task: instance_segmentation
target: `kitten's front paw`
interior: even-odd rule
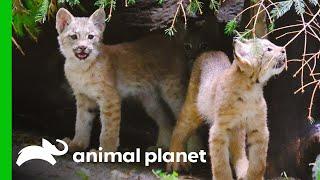
[[[169,172],[175,171],[178,172],[189,172],[191,168],[191,163],[189,162],[170,162],[172,163],[167,163],[166,171]]]
[[[65,141],[68,146],[68,150],[69,148],[68,152],[82,151],[86,149],[87,147],[87,146],[83,144],[85,143],[77,142],[75,141],[70,139],[70,138],[67,137],[63,139],[64,143]],[[62,149],[64,148],[63,145],[61,145],[60,143],[57,145],[58,149]]]

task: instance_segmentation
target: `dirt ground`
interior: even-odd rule
[[[23,132],[14,132],[13,135],[12,159],[13,171],[13,179],[18,180],[32,179],[33,180],[95,180],[145,180],[151,180],[160,179],[151,170],[164,169],[164,164],[155,164],[148,168],[143,166],[143,163],[132,163],[128,164],[124,163],[83,163],[79,164],[73,161],[70,153],[56,158],[57,162],[54,166],[42,160],[35,160],[29,161],[21,165],[20,167],[16,165],[16,160],[18,156],[18,152],[23,148],[29,145],[41,145],[41,138],[31,134]],[[210,171],[208,167],[199,167],[192,170],[191,174],[185,175],[179,175],[179,179],[204,180],[211,179]],[[272,180],[294,180],[294,178],[276,178]],[[53,138],[47,137],[43,137],[54,143]]]
[[[55,180],[59,179],[64,180],[117,180],[127,179],[140,180],[149,180],[158,179],[152,170],[163,169],[165,164],[155,164],[149,167],[144,167],[143,163],[129,163],[131,164],[123,163],[83,163],[79,164],[73,161],[70,153],[59,157],[56,156],[57,163],[53,166],[45,161],[39,160],[35,160],[29,161],[21,165],[20,167],[16,165],[16,160],[18,156],[18,152],[23,148],[29,145],[40,145],[41,139],[33,135],[23,132],[14,132],[13,137],[13,175],[13,179],[18,180],[32,179],[35,180],[41,179],[50,180]],[[206,179],[210,179],[210,173],[207,168],[204,172],[200,168],[195,175],[180,175],[178,179],[191,179],[195,180]],[[55,142],[49,137],[43,137],[51,142]]]

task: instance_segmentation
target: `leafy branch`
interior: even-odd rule
[[[39,24],[44,23],[52,17],[54,17],[56,12],[59,7],[68,6],[73,7],[80,6],[80,0],[24,0],[26,1],[20,0],[14,0],[12,4],[12,24],[14,35],[17,37],[12,37],[12,42],[18,49],[22,54],[26,54],[23,51],[16,38],[18,38],[24,37],[27,33],[34,41],[37,41],[37,38],[40,32]],[[112,11],[116,8],[116,0],[96,0],[94,4],[95,5],[102,8],[109,8],[109,14],[106,21],[110,21],[112,15]],[[135,0],[125,0],[125,4],[127,8],[127,6],[135,3]]]
[[[316,47],[320,47],[320,28],[318,20],[320,19],[320,8],[317,0],[310,0],[306,2],[302,0],[286,0],[278,2],[272,2],[272,0],[260,0],[242,11],[232,20],[228,22],[225,28],[225,35],[236,35],[245,38],[255,38],[258,16],[261,14],[265,14],[269,23],[266,34],[262,36],[262,38],[266,37],[270,34],[279,31],[286,31],[276,38],[277,39],[289,36],[290,35],[292,36],[284,46],[286,47],[293,43],[300,35],[304,35],[303,52],[298,59],[286,60],[286,64],[289,62],[297,62],[301,63],[300,68],[294,73],[293,77],[300,75],[300,87],[293,93],[296,94],[300,92],[304,94],[306,87],[313,87],[308,108],[308,119],[312,122],[314,121],[312,114],[313,104],[317,93],[320,89],[320,72],[316,72],[320,57],[320,48],[314,52],[310,52],[308,40],[313,39],[316,41]],[[275,21],[283,16],[292,9],[294,9],[297,15],[300,19],[297,24],[292,24],[282,27],[275,28]],[[243,32],[237,32],[238,27],[236,19],[244,13],[253,9],[258,9],[245,26],[246,30]],[[251,28],[247,29],[251,23],[252,24]],[[292,28],[299,29],[297,30],[289,30]],[[309,78],[305,77],[306,72]],[[315,8],[315,12],[311,10]],[[308,7],[313,5],[313,8]]]
[[[116,8],[116,1],[114,0],[98,0],[95,2],[95,6],[97,6],[101,8],[109,8],[109,12],[108,16],[106,20],[108,23],[111,19],[113,10]],[[126,1],[126,7],[128,4],[127,0]]]
[[[177,4],[177,6],[171,25],[170,24],[169,28],[165,29],[165,34],[171,36],[173,36],[175,32],[177,32],[175,28],[175,24],[177,20],[177,17],[181,11],[184,20],[184,24],[186,28],[187,22],[187,14],[194,15],[198,14],[198,12],[201,16],[203,13],[203,9],[202,11],[203,6],[203,2],[202,2],[198,0],[188,0],[187,5],[185,8],[184,0],[179,0]],[[216,12],[220,6],[220,2],[219,2],[215,0],[210,0],[210,3],[209,8],[213,10]]]

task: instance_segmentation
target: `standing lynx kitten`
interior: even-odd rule
[[[284,48],[275,45],[269,41],[264,39],[254,39],[250,40],[235,40],[234,45],[234,53],[235,59],[231,65],[227,56],[221,52],[210,52],[202,54],[195,62],[187,94],[187,98],[180,114],[177,124],[173,133],[170,151],[184,151],[184,146],[187,139],[203,121],[205,118],[212,124],[209,135],[209,148],[211,159],[212,172],[214,180],[224,179],[228,180],[232,180],[232,172],[229,163],[230,158],[236,173],[237,179],[259,180],[263,179],[265,169],[269,134],[267,126],[267,108],[265,100],[263,96],[263,87],[271,76],[282,73],[284,67],[286,54]],[[168,170],[173,170],[187,169],[189,165],[185,163],[176,163],[168,164]],[[247,136],[249,163],[246,156],[245,145]]]
[[[100,146],[105,151],[116,151],[119,144],[119,134],[121,114],[120,115],[121,99],[128,96],[134,96],[140,100],[148,115],[155,120],[159,128],[159,132],[157,145],[168,147],[172,131],[172,127],[159,100],[161,98],[166,102],[176,116],[178,115],[183,100],[184,88],[182,78],[184,74],[184,66],[178,52],[170,40],[154,36],[133,42],[114,45],[106,45],[102,44],[103,33],[105,28],[105,13],[103,9],[99,9],[88,18],[84,17],[75,17],[63,8],[58,11],[56,19],[56,28],[59,34],[58,39],[60,46],[60,50],[66,59],[64,67],[66,77],[71,86],[76,99],[77,112],[75,130],[75,137],[71,140],[66,138],[70,151],[85,150],[89,145],[91,128],[94,115],[91,110],[97,106],[100,110],[101,129],[100,140]]]

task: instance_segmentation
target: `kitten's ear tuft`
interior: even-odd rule
[[[56,15],[56,28],[59,34],[61,34],[64,30],[71,22],[74,18],[74,16],[67,10],[68,9],[60,8]]]
[[[248,45],[244,43],[239,40],[235,40],[234,45],[234,50],[235,60],[236,60],[238,64],[241,69],[241,70],[245,70],[247,68],[251,66],[250,58],[250,49],[249,45]]]
[[[105,24],[106,16],[105,12],[103,8],[100,8],[94,12],[90,17],[89,19],[90,19],[99,30],[103,32],[105,28]]]

